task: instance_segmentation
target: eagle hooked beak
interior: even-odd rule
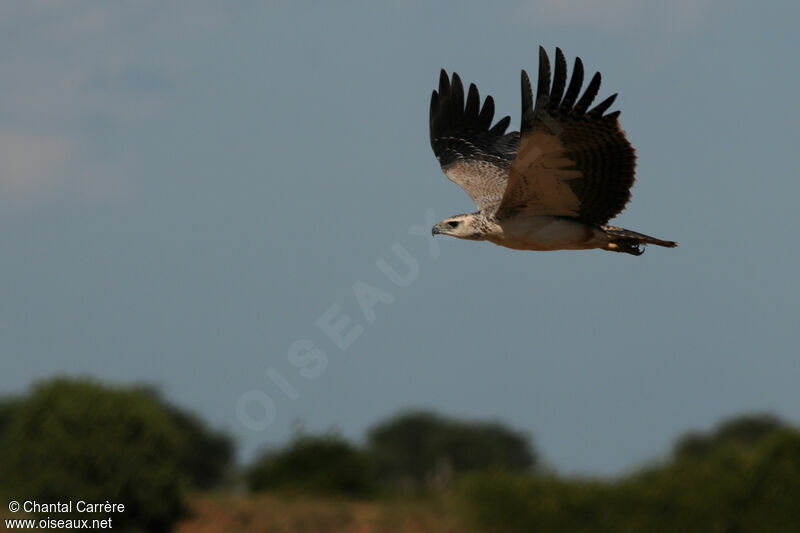
[[[431,235],[434,236],[441,233],[439,226],[438,225],[433,226],[431,230]]]

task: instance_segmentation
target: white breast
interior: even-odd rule
[[[489,237],[490,241],[498,245],[516,249],[527,250],[586,249],[591,248],[604,247],[609,240],[602,231],[592,226],[573,219],[548,216],[520,216],[507,220],[501,221],[500,226],[502,231]]]

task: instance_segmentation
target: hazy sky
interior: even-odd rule
[[[200,413],[238,438],[245,459],[261,446],[284,443],[298,423],[311,432],[333,428],[358,439],[371,424],[406,407],[430,407],[459,417],[500,419],[529,433],[546,460],[564,471],[610,475],[664,455],[678,432],[709,427],[726,415],[763,409],[800,422],[799,286],[800,168],[798,164],[800,11],[797,1],[763,3],[686,0],[672,2],[557,0],[492,3],[339,2],[329,7],[303,2],[128,1],[124,2],[19,0],[0,3],[0,393],[21,393],[34,381],[61,373],[156,384],[176,403]],[[428,141],[428,102],[442,66],[495,97],[498,111],[519,124],[519,70],[535,75],[540,44],[604,74],[600,97],[619,91],[616,107],[639,156],[632,202],[616,224],[681,243],[678,249],[651,248],[641,257],[595,251],[534,253],[441,238],[434,247],[412,229],[473,208],[467,195],[443,176]],[[323,325],[349,319],[338,342]],[[365,316],[355,294],[368,294],[377,299]]]

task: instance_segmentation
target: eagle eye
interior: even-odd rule
[[[455,228],[458,227],[459,223],[458,221],[448,221],[447,223],[451,228]]]

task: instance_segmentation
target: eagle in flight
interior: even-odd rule
[[[635,153],[618,121],[619,111],[606,113],[616,98],[616,93],[589,109],[600,87],[601,75],[596,73],[581,96],[584,72],[580,58],[576,58],[568,87],[566,61],[561,49],[556,49],[554,76],[551,83],[550,61],[544,49],[540,46],[538,83],[535,106],[530,81],[525,70],[521,72],[522,114],[520,132],[505,133],[511,119],[508,115],[492,125],[495,101],[488,95],[482,106],[477,86],[470,84],[466,97],[460,77],[455,72],[450,79],[445,70],[441,71],[438,91],[433,90],[430,109],[430,139],[433,150],[446,176],[465,190],[477,206],[478,212],[449,217],[432,227],[432,233],[472,240],[487,240],[498,245],[521,250],[599,249],[641,255],[647,243],[674,248],[678,243],[658,239],[626,229],[607,225],[608,221],[622,211],[629,200],[635,172]]]

